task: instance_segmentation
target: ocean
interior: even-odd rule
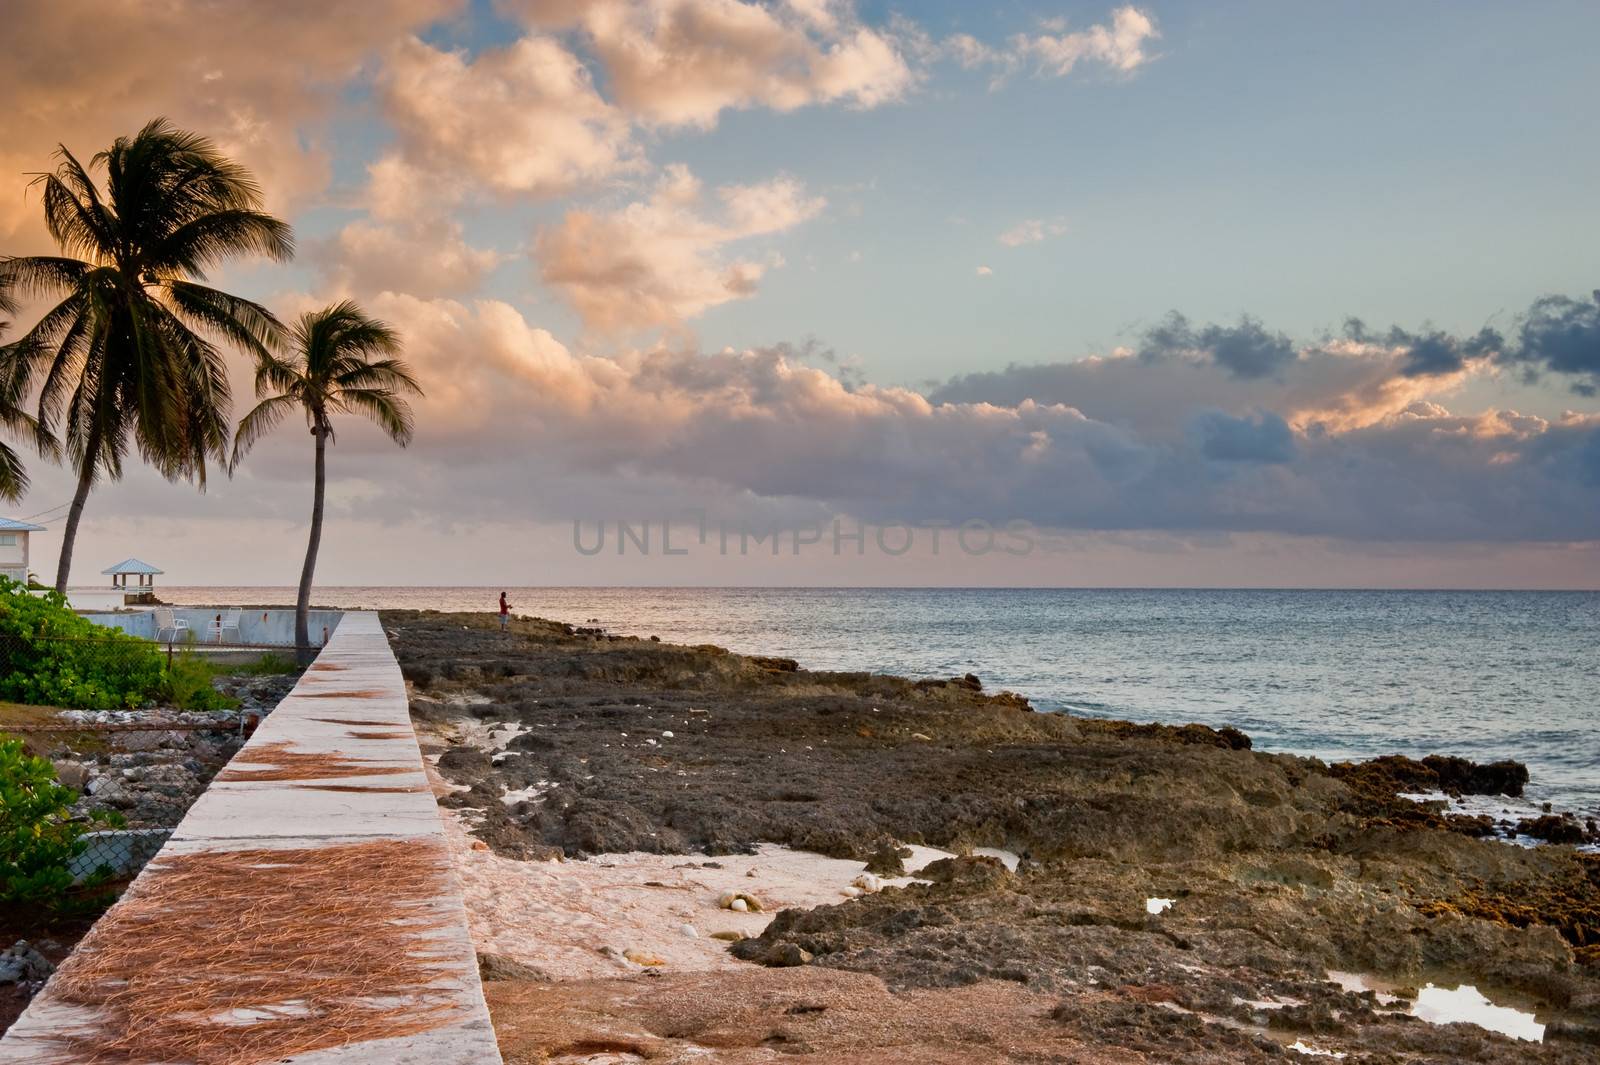
[[[894,673],[915,677],[977,674],[987,687],[1025,693],[1039,709],[1133,720],[1234,726],[1251,735],[1257,748],[1339,760],[1388,754],[1454,754],[1481,761],[1515,758],[1531,768],[1530,800],[1600,815],[1600,592],[1527,592],[808,588],[507,588],[516,611],[574,623],[597,622],[615,632],[794,658],[808,668]],[[328,606],[492,611],[499,589],[448,587],[319,587],[313,601]],[[179,588],[161,590],[174,603],[255,604],[293,602],[293,588]]]

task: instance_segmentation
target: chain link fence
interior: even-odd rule
[[[292,648],[175,640],[164,644],[122,634],[93,637],[59,637],[0,633],[0,734],[21,738],[28,753],[51,761],[60,783],[78,793],[69,816],[84,829],[85,850],[71,862],[73,876],[80,881],[98,873],[118,881],[132,876],[151,858],[260,719],[286,695],[300,673]]]
[[[80,795],[71,808],[71,819],[85,828],[85,849],[70,865],[76,880],[98,873],[117,880],[133,876],[155,854],[213,778],[243,743],[249,714],[237,712],[184,715],[158,722],[76,720],[32,723],[0,723],[0,732],[21,738],[29,752],[52,762],[60,782]]]

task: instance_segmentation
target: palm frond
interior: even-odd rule
[[[226,259],[245,254],[259,254],[280,262],[292,258],[294,250],[293,232],[287,224],[267,214],[251,210],[225,210],[205,213],[184,223],[147,251],[147,261],[156,271],[178,271],[187,275],[203,277],[206,271]]]
[[[337,395],[338,404],[348,410],[363,414],[378,425],[392,440],[403,447],[409,445],[414,433],[414,418],[409,404],[394,393],[384,389],[351,389],[340,391]]]
[[[4,443],[0,441],[0,500],[13,503],[20,501],[26,493],[30,482],[21,458],[15,451]]]
[[[420,396],[424,393],[407,365],[402,360],[391,358],[370,362],[363,362],[351,366],[336,377],[334,383],[342,389],[357,388],[377,388],[398,392],[404,392]]]
[[[214,331],[259,361],[271,357],[271,349],[282,342],[283,326],[270,311],[260,304],[207,287],[184,281],[168,281],[164,288],[174,308],[181,314]]]
[[[0,257],[0,310],[15,312],[19,299],[47,297],[74,289],[93,268],[92,264],[66,257],[38,256]]]
[[[260,401],[240,422],[235,434],[232,453],[228,465],[230,472],[237,468],[243,457],[263,435],[271,431],[282,419],[299,406],[298,401],[290,395],[274,395]]]
[[[43,186],[42,202],[48,230],[62,250],[72,256],[103,263],[117,246],[114,220],[108,213],[90,176],[65,147],[61,146],[57,153],[60,163],[55,173],[41,175],[35,180]]]

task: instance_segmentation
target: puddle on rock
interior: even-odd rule
[[[1448,986],[1427,983],[1421,986],[1414,1003],[1392,993],[1395,985],[1361,974],[1329,970],[1326,978],[1349,992],[1373,991],[1380,1005],[1395,1007],[1396,1012],[1407,1013],[1432,1024],[1471,1023],[1490,1031],[1526,1041],[1542,1042],[1546,1026],[1537,1020],[1533,1011],[1494,1003],[1471,984]]]
[[[1020,862],[1020,857],[1015,853],[1006,849],[983,847],[974,847],[970,853],[974,856],[990,857],[1001,861],[1007,870],[1015,873]]]

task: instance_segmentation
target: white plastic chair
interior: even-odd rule
[[[189,631],[189,626],[186,620],[177,618],[173,610],[169,608],[156,608],[154,613],[157,630],[156,637],[157,642],[177,642],[180,633],[185,633]],[[170,635],[163,640],[163,633],[170,633]]]
[[[237,643],[240,636],[240,624],[242,617],[242,609],[231,609],[220,614],[209,623],[209,628],[211,633],[219,643],[223,642],[226,633],[231,630]]]

